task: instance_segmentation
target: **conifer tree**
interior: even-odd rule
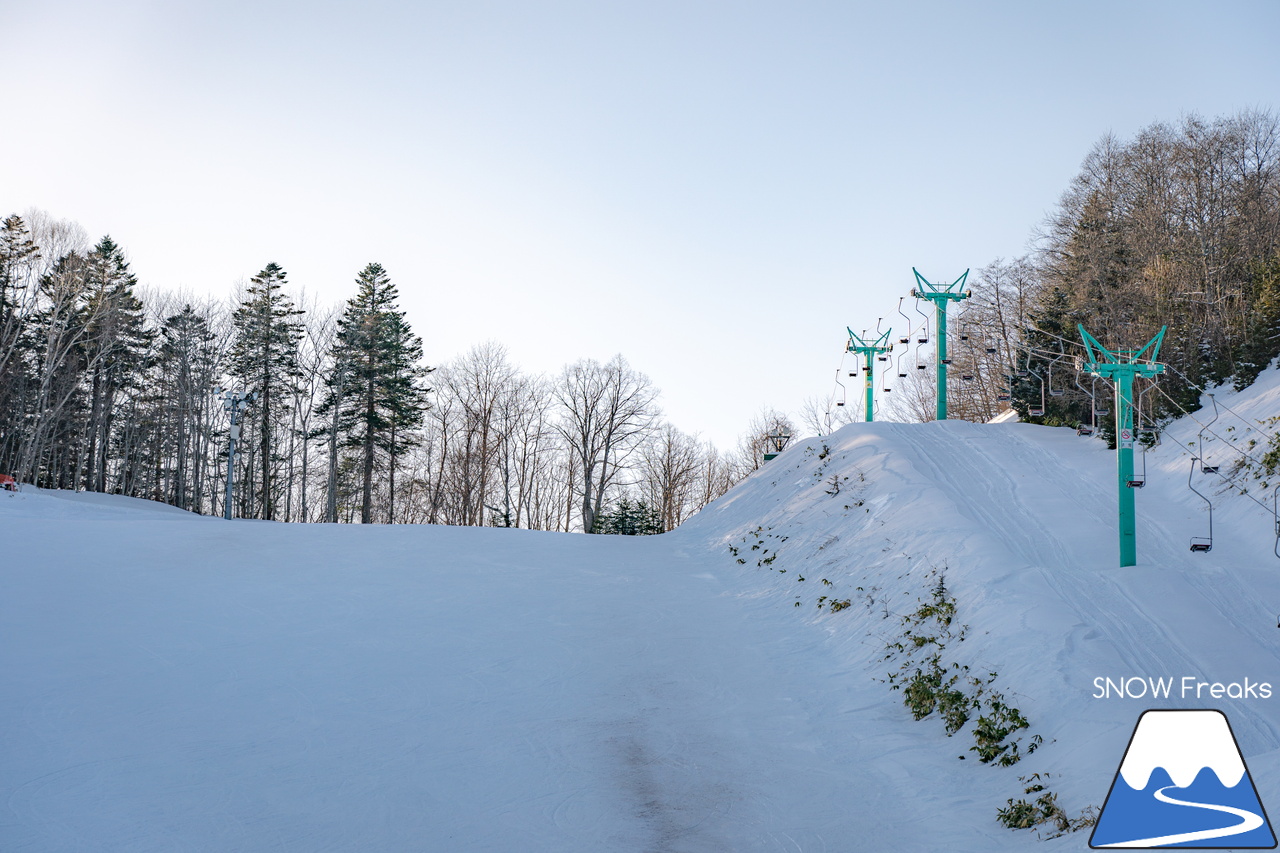
[[[397,305],[398,291],[380,264],[370,263],[357,276],[358,293],[351,299],[338,323],[332,369],[328,382],[329,394],[317,413],[333,418],[333,434],[343,436],[341,442],[334,441],[331,453],[339,446],[359,450],[362,482],[361,522],[372,522],[374,475],[378,451],[387,454],[393,492],[396,457],[414,444],[416,430],[422,423],[426,395],[419,382],[428,371],[417,364],[422,355],[421,339],[413,333]]]
[[[276,455],[273,451],[274,426],[282,411],[287,411],[286,401],[298,376],[297,349],[302,334],[301,311],[296,309],[292,300],[283,291],[287,273],[274,261],[252,278],[244,299],[233,315],[234,337],[229,356],[231,372],[243,381],[246,390],[257,394],[248,419],[258,428],[259,479],[261,518],[273,519],[275,513],[273,467]]]
[[[162,403],[168,411],[166,436],[173,446],[163,449],[172,456],[173,468],[169,486],[165,491],[166,498],[171,504],[185,509],[201,507],[201,468],[199,461],[208,436],[203,434],[218,369],[214,332],[210,329],[208,319],[186,303],[181,311],[165,319],[157,354],[160,383],[164,396]]]
[[[105,491],[112,425],[115,415],[117,394],[134,383],[144,366],[154,333],[145,328],[144,306],[132,291],[137,282],[120,247],[105,235],[89,254],[85,269],[91,318],[87,331],[88,362],[92,364],[87,434],[88,446],[85,458],[85,487],[94,491]]]
[[[24,345],[24,327],[33,317],[35,288],[30,286],[34,267],[41,256],[22,217],[14,215],[5,219],[0,229],[0,463],[6,471],[10,466],[18,436],[21,404],[20,400],[27,375],[21,358]]]

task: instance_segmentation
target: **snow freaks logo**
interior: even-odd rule
[[[1278,844],[1225,715],[1215,710],[1148,710],[1139,718],[1088,845],[1094,849],[1188,847],[1192,848],[1273,849]]]

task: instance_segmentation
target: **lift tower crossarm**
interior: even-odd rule
[[[855,333],[847,327],[849,338],[847,351],[857,353],[864,358],[865,384],[865,421],[870,423],[873,419],[874,393],[874,379],[873,375],[875,356],[881,353],[891,352],[894,346],[888,341],[891,330],[887,330],[877,338],[870,342]]]
[[[1135,377],[1152,378],[1164,372],[1164,365],[1156,361],[1167,327],[1162,327],[1159,333],[1138,350],[1123,350],[1109,351],[1078,323],[1078,327],[1087,355],[1082,368],[1092,375],[1115,383],[1116,419],[1120,567],[1136,566],[1136,536],[1134,482],[1134,443],[1133,382]]]
[[[958,301],[971,297],[971,292],[964,289],[969,270],[965,271],[961,276],[949,285],[945,286],[930,283],[913,267],[917,285],[911,292],[912,297],[931,300],[935,303],[937,335],[938,339],[936,357],[937,395],[937,420],[947,419],[946,370],[948,359],[946,345],[946,316],[947,306],[950,301]]]

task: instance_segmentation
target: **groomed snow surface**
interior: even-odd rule
[[[673,534],[653,538],[597,537],[474,528],[289,525],[195,517],[141,500],[34,491],[0,494],[0,847],[4,851],[972,851],[1086,849],[1088,832],[1044,842],[998,825],[995,810],[1023,792],[1019,775],[1043,773],[1069,813],[1103,802],[1138,716],[1147,708],[1219,708],[1227,714],[1264,805],[1280,811],[1280,575],[1270,513],[1240,494],[1215,495],[1213,551],[1192,555],[1188,537],[1208,532],[1203,503],[1187,490],[1188,446],[1199,427],[1184,419],[1148,458],[1149,485],[1137,494],[1139,566],[1117,569],[1114,452],[1069,430],[1021,424],[861,424],[794,446]],[[884,647],[942,570],[969,633],[960,657],[1022,710],[1046,745],[1012,769],[979,764],[968,727],[949,739],[936,718],[916,722],[885,683]],[[1271,682],[1273,699],[1093,699],[1095,677]],[[1280,412],[1280,377],[1272,371],[1247,391],[1217,397],[1245,417],[1213,428],[1240,445],[1267,437],[1256,421]],[[851,600],[841,613],[815,607],[820,595]],[[756,541],[778,557],[759,568]]]

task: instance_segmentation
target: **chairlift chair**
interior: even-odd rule
[[[1057,397],[1065,396],[1066,388],[1055,388],[1052,381],[1053,377],[1053,370],[1056,363],[1065,356],[1063,354],[1052,360],[1049,367],[1048,378],[1048,392],[1050,396]]]
[[[1095,415],[1098,417],[1107,417],[1110,413],[1110,407],[1104,403],[1102,406],[1095,406]],[[1096,386],[1097,378],[1095,376],[1091,385],[1096,391]]]
[[[909,344],[911,340],[911,334],[912,322],[908,315],[903,312],[902,307],[903,297],[900,297],[898,308],[898,313],[903,317],[906,322],[905,326],[907,331],[902,334],[898,339],[899,344]]]
[[[921,314],[922,320],[921,330],[918,334],[917,339],[917,343],[922,344],[928,343],[929,337],[929,326],[928,315],[920,309],[919,300],[917,297],[916,304],[916,311]]]
[[[1188,478],[1188,486],[1194,493],[1205,501],[1208,507],[1209,529],[1207,536],[1192,536],[1190,540],[1190,551],[1195,552],[1206,552],[1211,551],[1213,543],[1213,527],[1212,520],[1213,506],[1209,498],[1195,488],[1192,482],[1198,458],[1192,457]]]
[[[1040,417],[1044,416],[1046,407],[1045,396],[1045,384],[1044,379],[1040,377],[1038,373],[1030,370],[1030,375],[1034,376],[1040,381],[1041,389],[1041,400],[1038,407],[1029,405],[1028,412],[1031,417]]]
[[[1280,500],[1280,485],[1277,485],[1273,492],[1273,518],[1275,538],[1275,544],[1274,553],[1280,559],[1280,505],[1277,504],[1277,500]],[[1280,621],[1278,621],[1278,627],[1280,627]]]
[[[1146,448],[1144,446],[1141,456],[1141,471],[1134,471],[1134,477],[1125,481],[1128,488],[1144,488],[1146,480]]]
[[[1209,394],[1210,399],[1214,406],[1214,417],[1206,424],[1201,427],[1198,436],[1198,443],[1200,455],[1200,460],[1202,473],[1207,474],[1217,474],[1219,470],[1219,465],[1208,465],[1207,461],[1204,457],[1203,443],[1204,439],[1204,433],[1219,418],[1219,411],[1216,402],[1216,398],[1213,394]]]

